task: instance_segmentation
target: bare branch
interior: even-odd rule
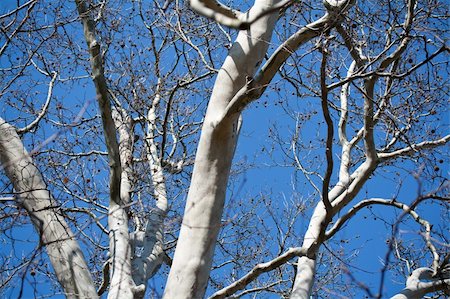
[[[433,271],[428,268],[419,268],[414,270],[408,278],[406,283],[406,287],[399,293],[390,298],[393,299],[406,299],[421,298],[425,295],[432,292],[436,292],[440,290],[448,290],[450,285],[450,277],[441,278],[433,277]]]
[[[130,239],[128,228],[128,218],[121,192],[122,184],[121,182],[122,170],[119,147],[116,135],[116,126],[113,119],[107,84],[104,74],[103,59],[99,43],[96,36],[94,20],[87,7],[85,0],[75,0],[79,14],[81,18],[83,26],[85,39],[90,53],[92,74],[96,89],[97,99],[101,114],[106,145],[108,151],[109,169],[110,167],[109,182],[110,198],[108,224],[110,231],[111,273],[111,282],[109,296],[112,298],[133,298],[135,293],[141,292],[141,288],[137,288],[132,279],[131,252]]]
[[[101,296],[107,289],[109,285],[110,281],[109,273],[110,269],[110,260],[108,260],[104,262],[102,269],[102,281],[97,291],[98,296]]]
[[[372,76],[387,77],[392,77],[398,79],[404,78],[409,75],[422,66],[426,64],[443,52],[449,52],[450,50],[445,44],[437,50],[426,58],[412,67],[406,71],[400,74],[393,74],[392,72],[388,72],[380,71],[376,70],[364,73],[365,72],[358,72],[353,74],[338,82],[334,83],[328,85],[328,90],[332,90],[338,87],[342,86],[347,83],[359,79],[364,79],[368,78]]]
[[[385,70],[388,66],[400,57],[405,50],[411,38],[410,38],[409,34],[411,30],[412,23],[414,19],[414,11],[416,4],[416,0],[409,0],[407,6],[407,11],[404,24],[403,25],[404,32],[403,34],[403,38],[400,44],[394,52],[383,60],[380,64],[378,70],[381,71]]]
[[[28,6],[26,14],[20,23],[17,27],[10,35],[6,37],[6,41],[0,49],[0,55],[1,57],[9,45],[14,36],[18,34],[23,26],[25,25],[30,16],[31,12],[36,4],[38,0],[33,0],[35,1],[30,1],[20,6],[11,12],[15,13],[21,9],[27,6]],[[10,14],[5,14],[8,15]]]
[[[362,49],[361,48],[352,38],[342,26],[341,24],[337,24],[336,26],[336,30],[342,37],[346,46],[350,53],[358,68],[361,68],[367,59],[362,53]]]
[[[304,27],[291,36],[274,52],[255,77],[256,79],[248,78],[247,83],[244,87],[239,90],[227,106],[222,116],[218,118],[217,123],[218,124],[226,118],[232,117],[233,115],[242,111],[247,105],[261,96],[279,69],[294,52],[302,45],[309,41],[313,38],[321,34],[326,25],[329,20],[329,15],[327,14],[317,21],[309,24]]]
[[[230,285],[220,290],[215,293],[207,299],[214,299],[225,298],[235,293],[240,290],[244,289],[249,283],[253,281],[257,278],[262,274],[273,270],[279,267],[287,262],[294,257],[298,257],[307,255],[308,251],[306,248],[300,247],[291,248],[287,251],[281,255],[268,262],[256,265],[253,269],[244,276]]]
[[[29,0],[29,1],[8,12],[2,15],[0,15],[0,19],[8,17],[16,13],[26,7],[31,6],[29,5],[34,5],[37,0]]]
[[[332,149],[334,133],[334,125],[332,120],[330,114],[328,107],[328,91],[326,81],[327,52],[326,46],[323,46],[322,51],[322,58],[320,68],[320,76],[321,98],[321,103],[323,115],[327,126],[326,149],[325,149],[327,165],[326,167],[326,171],[322,185],[322,199],[329,218],[327,220],[331,220],[332,208],[328,195],[329,187],[333,169],[333,154]]]
[[[385,160],[396,158],[400,156],[406,156],[411,155],[421,150],[433,148],[446,144],[450,139],[450,135],[446,135],[440,139],[431,141],[424,141],[416,144],[412,144],[404,148],[396,150],[396,151],[384,153],[378,153],[378,159],[381,161],[387,161]]]
[[[32,130],[39,124],[40,120],[44,117],[47,112],[52,96],[53,88],[56,79],[58,75],[58,73],[54,72],[50,82],[47,94],[47,98],[45,103],[41,111],[38,115],[34,121],[33,121],[28,125],[22,128],[18,129],[17,130],[18,134],[22,134],[28,132]]]
[[[287,39],[283,44],[278,47],[254,78],[248,78],[245,86],[239,90],[227,106],[223,115],[217,119],[217,125],[226,118],[232,117],[235,113],[240,113],[247,105],[261,96],[273,78],[277,73],[281,67],[292,54],[302,45],[321,34],[326,30],[330,29],[340,21],[340,15],[344,14],[351,6],[353,2],[352,0],[339,1],[336,6],[333,6],[333,10],[328,12],[322,17],[316,21],[305,26]]]
[[[389,200],[377,198],[372,198],[360,202],[350,209],[347,213],[337,220],[332,228],[326,232],[326,238],[328,239],[332,237],[335,233],[339,231],[341,227],[359,211],[365,207],[372,205],[380,205],[391,206],[402,210],[406,213],[410,215],[415,221],[425,228],[426,232],[424,238],[433,258],[433,268],[436,271],[439,265],[439,256],[435,247],[431,242],[431,226],[429,222],[421,218],[412,208],[407,205],[397,201],[393,200]]]
[[[249,28],[251,24],[255,22],[265,15],[270,14],[276,11],[281,9],[285,9],[295,2],[292,0],[285,0],[278,3],[272,6],[256,15],[249,17],[248,14],[243,13],[237,10],[232,9],[217,1],[213,0],[190,0],[190,4],[191,8],[201,15],[211,19],[222,25],[241,30],[245,30]]]

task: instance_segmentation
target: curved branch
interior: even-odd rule
[[[353,4],[354,0],[347,0],[343,1],[337,1],[326,14],[316,21],[305,26],[289,37],[283,44],[279,46],[263,66],[254,78],[247,78],[247,84],[239,90],[227,106],[223,114],[216,120],[216,125],[220,124],[225,118],[229,118],[236,114],[241,112],[248,104],[257,99],[263,94],[268,85],[288,58],[302,45],[321,34],[325,31],[335,26],[340,20],[340,16],[346,12]]]
[[[247,84],[238,91],[229,103],[221,116],[217,119],[217,125],[221,123],[224,119],[232,117],[233,115],[242,111],[248,104],[257,99],[263,94],[268,85],[281,67],[286,61],[299,47],[322,33],[329,20],[329,14],[325,14],[323,17],[316,21],[305,26],[287,39],[282,45],[280,45],[263,66],[254,79],[247,77]]]
[[[433,270],[426,268],[422,267],[414,270],[408,278],[406,283],[406,287],[399,293],[390,298],[393,299],[406,299],[421,298],[425,295],[432,292],[436,292],[442,290],[448,290],[450,285],[450,277],[442,278],[433,277]]]
[[[332,174],[333,170],[333,164],[334,164],[332,151],[334,131],[334,126],[330,114],[328,107],[328,91],[326,83],[326,74],[327,56],[328,54],[325,46],[322,50],[322,58],[320,68],[320,76],[321,98],[321,103],[323,115],[327,126],[326,149],[325,151],[327,164],[326,168],[326,172],[324,178],[322,186],[322,198],[327,214],[327,222],[331,220],[332,214],[332,207],[328,195],[329,187]]]
[[[201,15],[211,19],[222,25],[237,29],[243,30],[247,30],[250,26],[252,24],[261,18],[276,11],[281,9],[285,9],[295,2],[292,0],[285,0],[278,3],[272,6],[258,14],[250,18],[245,14],[237,10],[232,9],[217,1],[213,0],[189,0],[191,8]],[[243,19],[248,18],[245,20]]]
[[[414,17],[414,11],[416,4],[416,0],[409,0],[407,6],[407,11],[403,27],[404,31],[403,38],[400,44],[394,52],[383,60],[380,64],[378,70],[381,71],[385,70],[388,66],[400,57],[402,53],[406,50],[408,44],[411,38],[409,35]]]
[[[396,208],[400,209],[411,216],[415,221],[425,228],[426,232],[424,236],[425,242],[433,257],[433,269],[437,269],[439,266],[439,256],[435,247],[431,242],[431,226],[429,222],[423,219],[409,206],[403,203],[392,200],[381,199],[377,198],[365,200],[357,204],[348,211],[345,215],[338,219],[332,228],[325,233],[326,239],[330,238],[339,231],[341,227],[359,211],[364,207],[377,204],[380,205],[392,206]]]
[[[106,291],[108,287],[110,282],[109,278],[110,264],[110,260],[108,260],[104,262],[102,269],[102,281],[97,291],[98,296],[100,296]]]
[[[28,132],[32,130],[39,124],[40,120],[44,117],[47,112],[49,106],[50,100],[51,102],[53,88],[58,74],[57,72],[54,72],[51,81],[50,81],[48,90],[47,94],[47,98],[45,103],[41,111],[38,115],[37,118],[28,125],[22,128],[16,130],[18,134],[22,134]]]
[[[410,155],[423,149],[427,149],[432,148],[443,145],[450,141],[450,134],[441,138],[441,139],[429,141],[424,141],[416,144],[412,144],[404,148],[396,150],[396,151],[384,153],[378,153],[378,160],[382,162],[387,160],[390,159],[396,158],[400,156],[405,156]]]
[[[116,134],[116,127],[113,119],[111,105],[107,83],[104,73],[103,60],[100,44],[96,37],[95,26],[95,22],[88,9],[86,4],[86,0],[75,0],[76,4],[83,26],[85,39],[89,50],[93,80],[95,84],[96,93],[101,115],[106,146],[108,151],[109,172],[109,213],[108,218],[111,260],[111,279],[109,295],[110,298],[134,298],[134,293],[140,292],[142,288],[137,288],[132,278],[131,253],[130,238],[128,224],[128,218],[125,201],[127,197],[122,198],[121,189],[124,187],[121,182],[122,170],[118,140]]]

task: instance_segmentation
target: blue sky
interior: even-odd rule
[[[306,116],[312,111],[319,111],[303,121],[301,129],[303,141],[325,138],[319,99],[308,97],[300,99],[291,95],[291,90],[272,91],[268,89],[265,95],[256,103],[251,105],[244,113],[244,122],[235,158],[235,165],[249,165],[248,169],[244,171],[235,166],[240,173],[232,177],[228,197],[229,206],[224,213],[224,221],[240,216],[241,210],[235,206],[241,201],[248,204],[244,210],[251,210],[253,203],[248,198],[261,198],[266,196],[272,200],[281,218],[292,201],[304,202],[309,208],[299,216],[294,226],[296,234],[300,237],[288,239],[291,246],[300,246],[302,234],[306,229],[314,204],[318,199],[303,175],[292,166],[291,157],[287,157],[280,149],[282,148],[289,153],[291,136],[296,124],[294,118],[286,116],[287,109],[295,110],[301,116]],[[369,286],[373,293],[377,293],[380,278],[380,274],[388,247],[387,241],[391,239],[392,227],[401,213],[386,207],[375,207],[370,210],[363,210],[342,229],[327,246],[333,250],[343,249],[343,253],[335,264],[347,266],[357,280]],[[388,199],[395,197],[400,201],[411,204],[416,198],[421,183],[425,192],[433,186],[433,182],[417,180],[413,177],[414,172],[420,171],[420,160],[415,164],[410,161],[399,162],[395,167],[387,167],[385,171],[377,171],[376,176],[367,183],[354,202],[371,197],[380,197]],[[61,85],[55,89],[55,103],[62,103],[65,107],[66,119],[73,119],[84,104],[90,103],[85,118],[97,115],[93,84],[89,79],[77,81],[68,87]],[[19,259],[29,257],[37,244],[34,232],[29,224],[15,225],[15,229],[10,230],[13,236],[2,236],[0,240],[2,244],[0,251],[3,258],[12,255]],[[33,267],[33,263],[24,278],[22,298],[32,298],[54,293],[49,280],[43,275],[31,275]],[[448,214],[441,214],[442,210],[435,205],[426,203],[420,206],[420,214],[441,229],[448,239]],[[48,122],[43,122],[43,129],[38,131],[38,135],[26,134],[24,142],[30,151],[38,143],[58,132],[59,128]],[[420,226],[409,220],[400,226],[399,233],[406,239],[405,244],[423,247],[423,241],[417,232]],[[403,288],[404,277],[394,277],[393,273],[388,273],[383,291],[383,298]],[[317,169],[323,172],[322,161],[325,153],[321,147],[314,151],[300,151],[301,158],[318,164]],[[262,232],[275,238],[277,232],[264,206],[255,203],[256,211],[265,217],[268,231]],[[442,133],[448,132],[448,108],[436,123]],[[23,112],[8,108],[5,104],[0,116],[12,120]],[[32,88],[39,93],[35,100],[39,103],[43,101],[47,88],[47,81],[43,80],[40,86]],[[21,282],[19,278],[5,296],[12,298],[19,296]],[[72,141],[79,132],[75,129],[62,132],[58,138]],[[440,167],[439,174],[443,177],[448,177],[448,159],[444,156],[445,162]],[[12,1],[1,1],[0,12],[6,11],[16,4]],[[80,37],[81,25],[75,22],[70,28],[75,37]],[[165,284],[159,277],[149,283],[158,290]],[[273,254],[278,248],[275,243],[260,245]],[[213,276],[229,275],[231,269],[226,268],[213,272]],[[104,151],[103,140],[98,137],[97,142],[91,147]],[[285,87],[278,75],[274,80],[273,87]],[[93,177],[106,182],[107,170]],[[225,50],[215,52],[221,54],[217,57],[216,66],[220,66]],[[427,254],[419,266],[428,266],[431,257]],[[171,64],[169,57],[173,52],[168,51],[164,63],[165,67]],[[0,66],[4,67],[9,63],[4,55],[0,60]],[[339,147],[335,146],[335,168],[338,163]],[[281,145],[274,141],[274,131],[279,133]],[[205,101],[202,94],[194,96],[193,101]],[[344,274],[340,279],[345,285],[351,278]],[[32,71],[30,76],[40,81],[42,76]],[[46,164],[45,160],[40,162],[40,168],[45,172]],[[119,55],[119,51],[110,50],[107,55]],[[279,298],[269,293],[263,298]],[[312,45],[300,49],[301,53],[307,51]],[[305,63],[313,56],[308,56],[300,63]],[[62,298],[64,296],[55,294],[51,298]],[[84,41],[80,40],[79,45],[84,49]],[[52,148],[52,143],[46,146],[43,150]],[[214,77],[206,79],[212,84]],[[328,265],[324,264],[320,269],[325,270]],[[50,268],[44,264],[39,269]],[[274,45],[280,42],[274,37]],[[280,107],[279,101],[286,103]],[[84,150],[74,145],[74,149]],[[81,66],[77,71],[83,73]],[[5,41],[2,35],[0,42]],[[151,77],[146,82],[151,83]],[[162,269],[167,272],[167,266]],[[53,115],[53,120],[58,119]]]

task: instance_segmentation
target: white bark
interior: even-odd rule
[[[269,14],[273,12],[282,8],[285,8],[293,4],[295,2],[292,0],[284,0],[263,10],[258,14],[252,14],[250,19],[248,15],[244,14],[238,10],[232,9],[219,2],[215,0],[190,0],[190,5],[193,10],[202,15],[209,18],[214,20],[218,23],[226,26],[241,30],[248,29],[250,25],[265,15]]]
[[[111,105],[103,67],[103,58],[101,52],[100,45],[96,37],[95,24],[84,0],[75,0],[79,14],[81,18],[83,26],[85,39],[88,47],[91,60],[92,76],[96,90],[96,94],[101,114],[106,145],[108,152],[109,172],[109,182],[110,196],[108,220],[110,244],[110,285],[108,298],[118,298],[122,299],[133,298],[135,292],[140,293],[142,288],[136,288],[132,276],[130,235],[128,225],[128,216],[126,211],[126,207],[128,196],[122,197],[123,194],[128,194],[128,189],[121,193],[121,188],[129,187],[126,182],[122,186],[121,179],[123,174],[121,164],[118,141],[116,135],[116,127],[112,115]]]
[[[236,291],[244,289],[248,284],[256,279],[260,274],[268,272],[273,270],[286,263],[292,258],[296,256],[302,256],[307,254],[307,250],[304,248],[289,248],[289,250],[277,257],[268,262],[258,264],[250,271],[245,275],[236,281],[224,288],[214,293],[209,299],[213,299],[226,298],[236,293]]]
[[[51,80],[49,84],[49,88],[48,89],[46,102],[44,104],[41,111],[38,114],[35,120],[34,120],[29,124],[22,128],[16,130],[20,134],[27,132],[28,132],[34,129],[39,123],[42,119],[47,113],[49,105],[51,101],[53,94],[53,88],[58,75],[58,73],[54,72],[51,77]],[[50,73],[46,75],[50,76]]]
[[[408,279],[407,278],[406,287],[401,292],[390,298],[393,299],[419,299],[424,297],[424,295],[441,290],[450,290],[450,278],[448,273],[441,278],[432,276],[434,270],[427,268],[419,268],[414,270]]]
[[[144,231],[139,231],[135,232],[133,241],[134,249],[134,255],[132,263],[133,267],[133,277],[136,284],[143,288],[143,293],[145,293],[145,289],[149,278],[153,276],[162,264],[164,253],[163,249],[164,241],[164,221],[168,207],[167,193],[163,168],[161,158],[158,152],[155,133],[157,129],[156,125],[157,117],[156,111],[160,101],[160,89],[161,83],[159,80],[157,88],[157,93],[147,114],[147,118],[148,126],[145,140],[145,144],[147,149],[147,156],[150,166],[150,177],[151,175],[154,191],[154,197],[156,201],[156,207],[149,212],[149,217]]]
[[[227,106],[234,96],[246,83],[247,77],[253,76],[265,55],[278,14],[274,13],[261,18],[251,26],[249,30],[240,32],[230,52],[218,74],[205,117],[197,153],[183,221],[173,262],[163,298],[171,299],[184,298],[203,298],[209,276],[217,236],[221,226],[221,220],[230,168],[239,132],[238,123],[239,114],[234,115],[216,126],[217,120],[222,117]],[[249,18],[278,2],[271,0],[258,0],[249,12]]]
[[[345,131],[345,126],[347,119],[346,107],[347,103],[348,83],[344,84],[341,95],[342,112],[340,122],[339,134],[342,147],[342,157],[339,177],[339,181],[329,193],[329,199],[333,204],[333,215],[327,215],[323,202],[318,204],[311,219],[310,224],[304,238],[303,247],[308,248],[315,245],[318,251],[321,243],[325,240],[326,219],[330,219],[353,199],[381,161],[376,150],[373,131],[378,119],[378,115],[374,113],[374,87],[379,77],[374,75],[364,81],[364,111],[363,116],[364,126],[349,143]],[[306,299],[310,296],[314,280],[316,261],[308,257],[299,257],[297,274],[292,293],[290,298],[302,298]],[[414,13],[415,1],[409,0],[406,13],[404,27],[405,34],[398,48],[390,55],[383,59],[378,67],[378,71],[383,71],[395,62],[399,58],[406,48],[410,39],[409,34]],[[366,160],[352,175],[348,175],[352,147],[362,139],[364,143]],[[349,77],[354,71],[354,65],[360,68],[367,60],[351,40],[342,27],[338,25],[337,31],[343,36],[350,53],[355,61],[349,71]],[[324,0],[324,4],[329,12],[337,12],[353,2]],[[378,113],[383,113],[385,105],[381,104]]]
[[[59,203],[54,200],[49,192],[40,172],[34,164],[30,156],[24,147],[14,127],[10,125],[0,118],[0,160],[2,166],[12,183],[17,194],[17,203],[23,207],[29,215],[35,228],[39,235],[41,243],[46,246],[47,252],[58,280],[68,298],[97,298],[97,293],[82,252],[71,230],[63,217],[59,212]]]
[[[133,252],[131,246],[130,238],[128,232],[128,225],[127,206],[130,202],[130,196],[132,187],[130,178],[132,171],[131,167],[132,159],[132,149],[130,131],[131,133],[131,120],[126,111],[122,110],[118,111],[114,109],[112,112],[112,116],[119,135],[119,153],[121,169],[120,192],[121,206],[117,208],[117,213],[111,214],[109,220],[116,221],[115,216],[120,221],[124,221],[119,228],[124,237],[123,240],[115,239],[115,242],[120,242],[122,247],[125,252],[125,256],[126,260],[121,265],[117,265],[113,271],[124,272],[120,275],[113,275],[111,281],[111,285],[109,294],[109,298],[123,298],[124,294],[132,298],[137,295],[141,297],[145,294],[145,285],[137,284],[134,279],[136,271],[132,270],[131,259]],[[122,281],[115,283],[118,287],[114,289],[112,280],[121,276],[126,283],[125,286],[129,290],[120,290]],[[114,252],[111,250],[111,254]]]

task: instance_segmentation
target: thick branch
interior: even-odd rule
[[[120,204],[120,184],[121,170],[119,148],[116,136],[116,131],[111,109],[108,90],[103,67],[103,61],[99,44],[96,38],[94,19],[91,17],[84,0],[76,0],[77,7],[83,24],[84,34],[89,51],[91,60],[92,75],[96,90],[97,99],[101,113],[105,138],[106,144],[108,151],[110,171],[110,194],[111,200],[117,204]]]
[[[50,194],[40,172],[34,164],[31,158],[13,127],[0,118],[0,162],[8,177],[11,181],[17,194],[17,203],[25,209],[30,217],[35,228],[39,235],[41,244],[46,246],[48,256],[53,266],[56,276],[68,298],[97,298],[97,294],[86,262],[82,252],[72,232],[64,218],[59,212],[60,207]]]
[[[426,268],[419,268],[414,270],[408,278],[406,283],[406,287],[399,293],[390,298],[393,299],[413,299],[422,298],[427,294],[432,292],[436,292],[442,290],[449,290],[450,286],[450,280],[449,276],[441,278],[432,276],[433,270]]]
[[[331,28],[340,21],[340,15],[344,14],[351,6],[352,0],[340,1],[333,11],[327,13],[318,20],[307,25],[292,35],[281,45],[276,50],[262,67],[254,78],[247,78],[247,83],[233,98],[228,105],[223,115],[216,121],[219,123],[225,119],[231,117],[245,109],[248,104],[257,99],[262,95],[269,84],[281,67],[292,54],[301,46],[315,37],[319,36],[326,30]]]
[[[338,127],[339,137],[340,143],[342,147],[341,154],[341,160],[339,170],[339,182],[345,184],[349,181],[350,177],[351,155],[351,151],[354,145],[348,141],[347,133],[346,128],[347,128],[348,114],[348,104],[349,88],[350,84],[348,83],[343,85],[340,93],[340,100],[341,104],[340,111],[340,117]],[[354,71],[356,67],[356,63],[357,62],[353,61],[346,75],[350,76]]]
[[[164,221],[168,207],[167,193],[163,167],[162,166],[162,156],[158,153],[156,136],[157,134],[157,108],[161,99],[160,95],[162,83],[159,79],[156,88],[156,93],[151,106],[147,114],[147,131],[145,139],[145,143],[147,150],[147,159],[150,165],[150,175],[154,191],[154,197],[156,201],[156,207],[149,211],[149,216],[147,222],[146,227],[138,230],[134,233],[133,240],[134,247],[133,270],[133,277],[136,284],[145,290],[148,279],[154,275],[161,265],[165,255],[163,250],[164,240]]]
[[[89,51],[91,60],[92,77],[95,84],[97,99],[101,114],[106,145],[108,152],[108,158],[110,171],[109,176],[110,200],[108,221],[110,232],[111,278],[111,282],[109,298],[133,298],[133,294],[136,290],[132,277],[130,239],[128,229],[128,217],[121,196],[121,182],[122,170],[119,151],[119,147],[116,135],[116,127],[112,115],[111,106],[107,84],[105,79],[100,45],[96,37],[95,24],[84,0],[75,0],[79,14],[83,23],[84,34]]]
[[[251,24],[252,24],[264,16],[265,16],[281,9],[284,9],[291,5],[295,1],[291,0],[285,0],[278,3],[274,5],[269,7],[258,14],[251,17],[237,10],[232,9],[217,1],[213,0],[190,0],[190,4],[191,8],[201,15],[206,17],[212,19],[218,23],[236,29],[245,30],[249,28]]]
[[[403,25],[404,32],[403,37],[400,44],[394,52],[383,60],[380,64],[378,70],[383,71],[396,60],[400,57],[405,50],[411,38],[410,38],[409,34],[411,30],[413,19],[414,21],[414,11],[416,4],[416,0],[409,0],[407,6],[407,11],[404,24]]]
[[[257,99],[263,94],[268,85],[281,67],[286,61],[299,47],[322,33],[329,20],[329,15],[327,14],[317,21],[307,25],[298,31],[286,40],[271,56],[258,73],[254,79],[248,78],[247,84],[233,97],[226,109],[223,116],[217,121],[219,122],[226,118],[242,111],[248,104]]]
[[[249,30],[240,32],[235,42],[218,73],[208,106],[196,155],[192,177],[179,237],[165,291],[164,298],[172,299],[185,298],[203,298],[210,272],[214,250],[220,228],[226,192],[232,161],[238,138],[240,125],[239,115],[235,115],[223,122],[218,127],[216,122],[223,113],[229,102],[246,83],[246,76],[253,76],[266,53],[278,15],[274,13],[263,17],[251,25]],[[249,16],[258,15],[267,8],[279,2],[275,0],[257,0],[249,12]]]

